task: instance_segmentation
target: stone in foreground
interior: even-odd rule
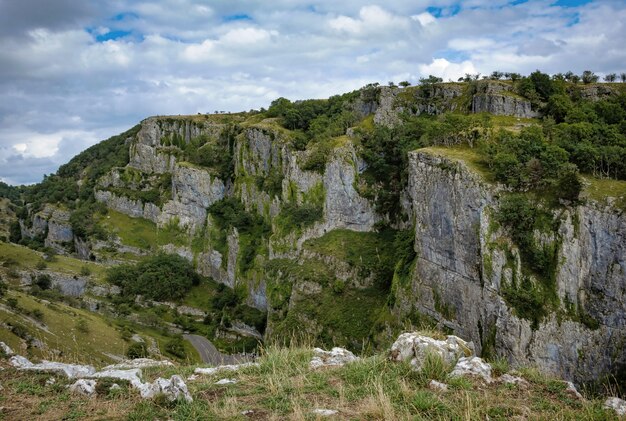
[[[450,377],[458,377],[469,376],[480,377],[487,383],[492,383],[491,366],[479,357],[461,357],[458,361],[452,372],[450,373]]]
[[[221,371],[237,371],[243,368],[250,367],[256,367],[260,365],[257,363],[248,362],[250,363],[245,363],[233,365],[224,365],[215,367],[201,368],[197,368],[194,370],[194,374],[203,375],[212,375]]]
[[[96,372],[94,367],[87,365],[82,365],[68,364],[43,360],[41,363],[37,364],[32,363],[27,358],[18,355],[11,357],[10,362],[13,366],[21,370],[37,371],[58,373],[66,375],[70,379],[75,378],[88,377]]]
[[[437,340],[427,336],[422,335],[416,332],[401,334],[391,347],[390,356],[393,361],[403,361],[410,360],[411,365],[416,369],[420,370],[428,355],[438,355],[448,364],[454,364],[458,358],[463,356],[469,357],[474,355],[473,343],[465,341],[455,336],[451,335],[444,340]]]
[[[359,359],[351,352],[343,348],[335,347],[330,351],[326,351],[319,348],[314,348],[314,356],[310,362],[310,369],[318,369],[324,367],[339,367]]]
[[[610,397],[605,401],[604,406],[605,409],[610,409],[614,410],[617,415],[620,416],[626,415],[626,401],[623,400],[616,397]]]
[[[95,388],[96,386],[96,380],[80,379],[70,386],[70,392],[86,396],[93,396],[96,392]]]

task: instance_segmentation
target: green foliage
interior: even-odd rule
[[[240,130],[238,126],[234,124],[229,124],[226,128],[222,130],[217,138],[209,138],[205,136],[201,136],[191,139],[189,143],[182,146],[184,160],[190,163],[210,168],[214,171],[214,174],[224,181],[234,178],[234,151],[235,139]]]
[[[143,342],[134,342],[130,344],[127,350],[126,355],[129,359],[144,358],[149,356],[148,350],[146,344]]]
[[[186,359],[187,355],[184,345],[184,342],[182,336],[176,336],[168,341],[165,345],[165,351],[171,354],[180,359]]]
[[[52,281],[50,275],[46,274],[38,274],[33,281],[33,284],[40,288],[42,290],[46,290],[50,288],[52,284]]]
[[[301,206],[294,203],[286,203],[283,206],[279,214],[276,219],[276,223],[281,227],[282,231],[288,232],[294,229],[303,229],[312,225],[323,217],[323,205],[318,203],[303,203]]]
[[[155,254],[134,265],[127,264],[110,268],[107,272],[107,280],[121,288],[123,296],[131,297],[135,295],[142,295],[148,299],[159,300],[174,300],[182,298],[193,286],[198,284],[200,279],[190,262],[177,255]]]

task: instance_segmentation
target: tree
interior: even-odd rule
[[[621,73],[620,75],[620,79],[622,83],[626,83],[626,73]]]
[[[582,190],[583,185],[578,173],[578,168],[573,164],[565,164],[560,173],[557,183],[557,194],[559,198],[570,201],[577,201]]]
[[[535,90],[538,93],[542,100],[546,101],[554,91],[552,81],[549,75],[536,70],[536,71],[530,74],[529,78],[532,82]]]
[[[604,80],[608,82],[615,82],[615,81],[617,77],[616,73],[612,73],[605,75]]]
[[[573,84],[578,84],[580,80],[580,76],[573,74],[570,79]]]
[[[422,84],[432,84],[444,82],[442,78],[431,75],[429,75],[428,78],[420,78],[419,81]]]
[[[146,344],[143,342],[135,342],[129,346],[127,350],[126,355],[129,359],[144,358],[148,357],[149,354],[147,348]]]
[[[401,81],[398,85],[402,87],[405,88],[411,85],[411,83],[407,81]]]
[[[593,72],[589,70],[585,70],[582,75],[582,82],[585,84],[596,83],[598,80],[598,76],[593,73]]]
[[[493,80],[497,80],[501,79],[504,75],[504,73],[499,71],[493,71],[489,78]]]

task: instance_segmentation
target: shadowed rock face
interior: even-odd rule
[[[459,335],[472,340],[480,351],[490,341],[497,354],[508,357],[514,364],[536,364],[547,370],[577,381],[593,379],[626,362],[622,347],[626,337],[626,303],[624,299],[626,282],[626,218],[610,208],[600,208],[593,204],[567,209],[559,215],[559,228],[551,240],[558,244],[558,262],[555,290],[559,298],[559,308],[555,309],[534,328],[528,320],[518,317],[516,311],[504,299],[503,291],[513,280],[522,278],[519,252],[501,229],[494,228],[493,214],[499,205],[500,188],[485,183],[463,165],[425,152],[415,152],[410,154],[410,178],[408,191],[416,224],[415,250],[419,256],[411,286],[398,293],[398,309],[406,312],[413,308],[436,319]],[[570,314],[586,314],[598,323],[598,328],[589,328]]]

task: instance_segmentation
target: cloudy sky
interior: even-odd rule
[[[359,88],[369,82],[412,81],[431,74],[454,80],[466,73],[489,73],[494,70],[528,73],[538,68],[549,73],[590,69],[600,74],[626,71],[626,1],[557,0],[532,1],[484,0],[404,0],[368,1],[346,0],[254,0],[151,0],[0,0],[0,180],[13,184],[35,183],[80,151],[102,139],[120,133],[149,115],[247,110],[266,106],[280,95],[292,99],[321,98]]]

